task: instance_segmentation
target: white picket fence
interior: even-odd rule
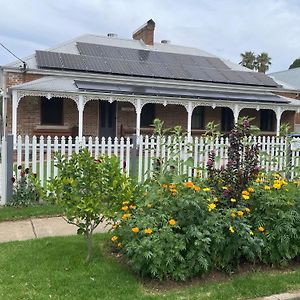
[[[132,168],[135,168],[135,173],[140,183],[153,175],[156,166],[155,159],[159,159],[166,160],[171,158],[176,154],[184,161],[188,161],[190,157],[193,165],[184,165],[182,171],[192,176],[200,172],[204,177],[206,164],[211,150],[215,150],[217,159],[216,163],[218,167],[226,163],[227,155],[228,138],[219,138],[214,140],[203,137],[187,138],[179,143],[175,142],[170,136],[161,138],[145,136],[140,136],[136,142],[136,151],[133,151],[133,141],[129,138],[84,138],[80,141],[78,138],[72,139],[72,137],[58,139],[57,137],[53,138],[48,137],[32,138],[18,136],[16,146],[16,166],[20,165],[31,168],[32,172],[38,174],[42,184],[47,180],[58,173],[54,160],[54,154],[58,152],[70,158],[73,152],[78,153],[81,148],[87,148],[96,159],[100,154],[115,155],[119,157],[120,161],[120,168],[129,175]],[[296,167],[300,168],[300,149],[296,148],[291,150],[286,138],[281,137],[260,136],[251,138],[261,145],[260,164],[261,168],[267,171],[285,171],[288,166],[292,166],[291,177],[296,176]],[[135,157],[133,161],[133,154]]]

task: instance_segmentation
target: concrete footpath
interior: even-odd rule
[[[0,222],[0,243],[18,240],[25,240],[46,237],[59,236],[76,235],[77,228],[75,225],[69,224],[61,217],[50,217],[48,218],[32,218],[24,220],[14,221],[8,221]],[[104,232],[108,231],[109,227],[104,224],[99,224],[94,232]]]
[[[76,235],[77,226],[69,224],[61,217],[50,217],[48,218],[32,218],[24,220],[16,221],[10,221],[0,222],[0,243],[18,240],[26,240],[39,238],[46,237],[59,236]],[[295,291],[293,292],[280,294],[254,299],[257,300],[293,300],[300,299],[300,291]],[[99,224],[95,231],[95,232],[106,232],[109,230],[109,226],[105,226],[105,224]]]

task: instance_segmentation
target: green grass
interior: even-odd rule
[[[0,206],[0,222],[2,221],[13,220],[26,219],[31,217],[52,216],[57,215],[61,215],[63,210],[59,207],[54,205],[48,204],[42,204],[40,205],[39,205],[24,207]]]
[[[259,296],[272,294],[300,288],[300,266],[296,267],[292,270],[265,272],[252,272],[245,275],[225,276],[219,281],[197,281],[192,284],[177,285],[176,289],[165,291],[158,290],[145,285],[125,266],[119,263],[105,251],[105,242],[108,238],[108,234],[97,234],[94,240],[94,256],[89,265],[84,264],[85,254],[85,243],[82,236],[61,237],[0,244],[0,299],[36,299],[40,300],[47,299],[90,299],[112,300],[125,299],[131,300],[162,299],[179,299],[183,300],[222,299],[252,299]]]

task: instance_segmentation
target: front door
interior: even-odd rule
[[[99,112],[100,121],[99,119],[100,129],[100,136],[105,137],[112,137],[112,138],[116,136],[116,102],[110,103],[107,101],[99,101],[99,106],[100,114]]]

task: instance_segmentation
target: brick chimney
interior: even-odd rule
[[[150,19],[143,25],[134,32],[133,33],[132,37],[136,40],[143,40],[146,45],[153,45],[154,41],[154,36],[155,22],[151,19]]]

